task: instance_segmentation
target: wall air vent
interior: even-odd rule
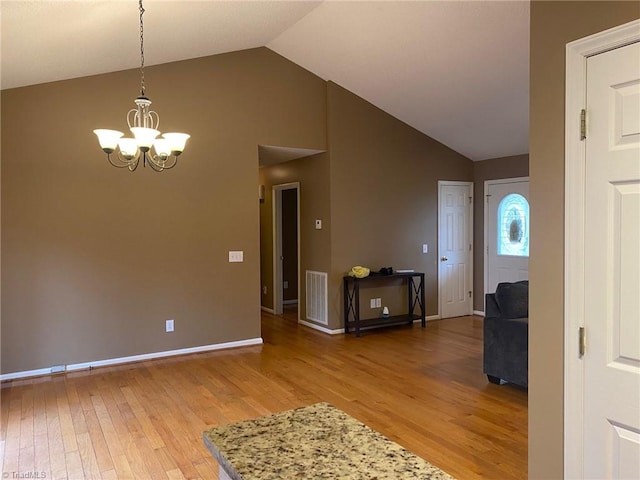
[[[307,270],[306,273],[306,319],[326,325],[328,324],[327,309],[328,309],[327,286],[327,273]]]

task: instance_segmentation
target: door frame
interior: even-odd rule
[[[588,57],[640,41],[640,19],[572,42],[566,45],[565,141],[564,270],[564,467],[564,478],[584,478],[584,408],[583,404],[584,384],[583,380],[584,366],[578,351],[578,328],[583,325],[585,294],[584,261],[585,235],[585,207],[586,153],[585,142],[580,139],[580,110],[586,108],[586,63]]]
[[[483,254],[484,260],[483,264],[484,272],[483,289],[485,294],[494,292],[488,292],[488,279],[489,275],[488,262],[488,232],[489,234],[488,225],[488,221],[487,221],[489,212],[488,203],[488,189],[489,185],[493,185],[509,183],[514,183],[529,182],[531,177],[527,176],[525,177],[518,177],[499,179],[486,180],[484,183],[483,197],[484,205],[484,218],[483,233],[484,237],[483,242]]]
[[[474,251],[473,247],[474,233],[473,227],[474,227],[473,209],[474,195],[474,183],[471,181],[457,181],[439,180],[438,185],[437,202],[438,206],[437,211],[437,243],[438,247],[437,251],[438,277],[438,311],[437,318],[442,318],[442,304],[444,296],[441,288],[443,271],[442,270],[442,263],[440,260],[442,247],[440,243],[441,207],[441,191],[443,186],[466,186],[470,187],[470,193],[471,200],[468,206],[469,215],[468,218],[469,240],[471,247],[469,254],[469,284],[472,291],[470,306],[469,315],[473,315],[473,293],[474,289],[473,280]]]
[[[300,275],[300,182],[291,182],[272,186],[273,210],[273,295],[273,310],[275,315],[281,315],[283,312],[283,280],[282,263],[281,259],[282,255],[282,191],[296,189],[297,213],[297,242],[298,260],[297,264],[298,290],[297,294],[298,302],[298,310],[300,305],[300,288],[301,288]],[[300,316],[298,311],[298,317]]]

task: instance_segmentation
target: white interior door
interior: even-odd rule
[[[469,182],[450,182],[440,181],[439,186],[439,278],[440,315],[442,319],[472,314],[472,267],[473,263],[472,232],[472,212],[473,184]]]
[[[584,255],[585,289],[584,323],[587,341],[584,362],[584,472],[586,478],[640,479],[640,42],[587,58],[587,113],[585,215],[585,250]]]
[[[499,282],[513,282],[528,279],[529,245],[529,178],[519,178],[489,181],[485,182],[485,293],[494,293]]]

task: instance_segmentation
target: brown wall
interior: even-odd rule
[[[193,135],[177,168],[161,174],[140,168],[134,174],[109,166],[91,130],[98,127],[125,128],[125,116],[138,92],[139,70],[132,70],[2,91],[2,373],[12,372],[260,337],[259,286],[259,204],[255,196],[258,177],[257,144],[269,144],[324,149],[326,137],[326,82],[265,48],[245,51],[146,68],[147,92],[161,117],[162,131],[183,130]],[[228,250],[244,250],[244,263],[228,263]],[[165,319],[175,319],[175,333],[164,334]]]
[[[523,154],[474,162],[473,166],[474,170],[474,307],[475,311],[484,311],[484,261],[485,257],[484,246],[484,211],[485,201],[484,182],[488,180],[523,177],[529,176],[529,154]]]
[[[563,309],[564,161],[565,47],[566,43],[615,26],[640,18],[640,2],[541,2],[535,1],[531,3],[530,106],[530,201],[532,210],[531,225],[530,285],[529,372],[529,478],[533,480],[563,478]]]
[[[330,238],[331,226],[329,206],[329,163],[328,154],[322,153],[316,155],[271,166],[260,168],[260,184],[265,185],[265,200],[260,206],[261,285],[267,286],[267,294],[261,296],[262,305],[267,308],[273,308],[273,263],[272,250],[273,246],[272,193],[272,186],[295,182],[300,182],[300,267],[301,279],[299,305],[301,318],[305,319],[305,289],[304,278],[306,270],[329,272],[331,262]],[[323,230],[315,230],[315,219],[323,219]]]
[[[427,315],[438,314],[437,295],[437,180],[473,181],[473,165],[470,160],[412,128],[334,83],[328,82],[328,128],[331,163],[330,176],[332,229],[331,233],[332,259],[330,282],[330,320],[332,329],[342,327],[341,279],[353,265],[364,265],[376,270],[388,266],[398,269],[409,268],[426,273],[426,293]],[[381,298],[384,303],[397,304],[391,292]],[[428,254],[422,254],[422,243],[427,243],[430,248]],[[369,301],[365,297],[360,303]]]

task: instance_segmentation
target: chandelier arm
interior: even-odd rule
[[[166,168],[162,165],[159,165],[153,157],[151,154],[146,157],[148,161],[147,163],[146,161],[146,165],[149,165],[153,171],[157,172],[161,172]]]
[[[113,159],[111,158],[111,154],[107,154],[107,156],[109,163],[113,166],[117,168],[125,168],[130,166],[132,164],[130,163],[135,163],[137,162],[126,162],[122,164],[115,163]],[[122,161],[119,157],[118,160]]]
[[[129,110],[126,117],[127,119],[127,123],[129,127],[129,129],[136,125],[135,121],[137,113],[137,109],[132,109],[130,110]],[[131,121],[131,116],[133,113],[133,125]]]
[[[173,164],[172,162],[170,166],[164,166],[164,170],[166,170],[174,168],[176,166],[178,159],[176,156],[171,156],[167,158],[173,158]]]
[[[153,129],[159,130],[159,115],[154,111],[149,111],[149,118],[151,122],[151,128],[155,128]],[[154,121],[154,116],[155,118],[155,124]]]
[[[160,172],[166,170],[170,169],[175,167],[177,163],[177,156],[169,156],[165,162],[170,162],[171,159],[173,159],[173,162],[168,164],[166,163],[160,164],[157,156],[152,155],[148,155],[147,160],[148,158],[148,163],[154,171]]]

